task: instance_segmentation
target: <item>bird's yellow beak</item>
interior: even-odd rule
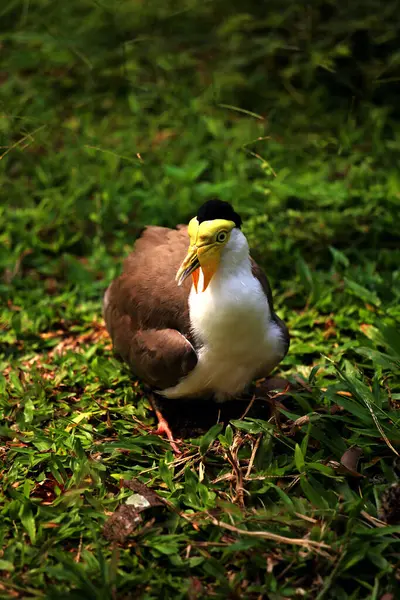
[[[188,252],[176,275],[176,280],[179,287],[191,273],[196,291],[198,292],[199,268],[201,268],[203,275],[203,291],[205,291],[218,268],[220,260],[221,250],[228,240],[231,232],[235,226],[234,222],[222,219],[216,219],[199,223],[195,216],[189,223],[188,230],[190,241]]]

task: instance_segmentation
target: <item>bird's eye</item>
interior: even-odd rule
[[[228,234],[224,231],[222,231],[218,233],[216,238],[217,242],[222,243],[225,241],[226,241],[227,235]]]

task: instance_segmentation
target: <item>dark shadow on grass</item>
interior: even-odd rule
[[[181,437],[185,438],[196,437],[203,434],[218,422],[226,425],[232,420],[240,419],[246,412],[246,417],[268,420],[271,416],[274,406],[274,397],[277,391],[282,391],[288,382],[284,379],[272,378],[260,386],[254,386],[246,393],[236,399],[223,402],[215,402],[212,398],[168,399],[158,395],[154,396],[156,405],[168,422],[175,437]],[[280,402],[285,396],[279,396]]]
[[[40,353],[51,350],[40,336],[32,333],[23,334],[19,332],[17,341],[14,343],[7,343],[9,342],[0,343],[0,355],[3,355],[6,360],[17,359],[21,358],[29,352]]]

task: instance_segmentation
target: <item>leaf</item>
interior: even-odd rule
[[[367,347],[357,347],[359,348],[354,348],[355,352],[371,360],[375,365],[379,365],[389,370],[394,371],[398,371],[400,368],[400,362],[396,362],[391,355],[383,353],[377,350]]]
[[[309,375],[308,380],[309,383],[312,384],[315,382],[316,378],[316,376],[321,367],[320,365],[315,365],[312,369]]]
[[[12,571],[14,570],[14,566],[11,562],[6,560],[0,559],[0,571]]]
[[[20,511],[20,516],[21,522],[28,534],[30,538],[32,544],[34,544],[36,540],[36,529],[35,520],[31,508],[29,504],[23,504]]]
[[[219,434],[218,439],[224,448],[228,448],[232,445],[233,441],[233,430],[230,424],[228,424],[225,431],[225,435]]]
[[[262,437],[258,447],[255,458],[254,465],[257,470],[263,470],[268,468],[273,458],[273,448],[274,440],[272,432],[262,435]]]
[[[152,542],[151,547],[161,553],[166,555],[177,554],[179,550],[177,543],[172,541],[163,541],[161,542],[153,543]]]
[[[63,552],[59,552],[55,551],[55,556],[60,564],[62,564],[62,571],[63,579],[67,579],[80,587],[78,588],[82,593],[84,598],[93,599],[98,598],[96,586],[91,582],[83,565],[76,563],[71,556]]]
[[[204,564],[204,571],[209,575],[216,579],[222,583],[227,583],[226,578],[226,572],[224,567],[221,562],[210,556]]]
[[[284,492],[280,487],[275,484],[271,482],[270,482],[268,486],[268,488],[274,488],[277,493],[288,509],[290,511],[294,511],[295,509],[293,502],[289,496],[289,495]]]
[[[0,373],[0,394],[5,394],[7,385],[7,381],[5,377]]]
[[[300,446],[303,456],[305,457],[307,453],[307,450],[309,441],[309,437],[312,426],[310,421],[312,417],[312,415],[310,415],[307,424],[307,432],[305,436],[304,436]],[[318,414],[317,416],[317,420],[319,418]],[[309,415],[304,415],[307,416]]]
[[[345,380],[353,393],[359,400],[363,401],[366,405],[378,430],[379,431],[388,447],[399,457],[398,453],[391,443],[381,425],[374,411],[374,398],[368,387],[360,380],[356,376],[356,371],[352,365],[346,360],[346,372],[345,374],[338,370],[341,375]]]
[[[367,555],[368,557],[375,566],[380,570],[385,571],[389,569],[390,565],[388,561],[379,553],[381,552],[375,552],[371,549],[368,553]]]
[[[89,419],[91,417],[92,413],[93,412],[83,412],[81,413],[80,413],[72,419],[72,423],[68,425],[65,429],[66,432],[71,432],[77,424],[78,426],[85,418]]]
[[[336,394],[334,398],[335,403],[342,407],[352,415],[356,417],[366,425],[371,425],[371,418],[370,414],[366,411],[364,407],[354,400],[340,394]]]
[[[319,495],[317,491],[309,482],[306,477],[301,477],[300,484],[302,489],[307,498],[311,503],[314,506],[318,508],[326,508],[326,504],[323,498]]]
[[[381,301],[379,297],[378,297],[376,293],[371,291],[357,283],[345,277],[344,281],[346,285],[346,291],[362,300],[364,303],[371,304],[377,306],[381,306]]]
[[[382,398],[380,384],[380,378],[378,373],[376,372],[373,377],[372,386],[372,392],[374,399],[375,405],[380,409],[382,409]]]
[[[165,460],[161,459],[158,468],[159,474],[161,478],[167,486],[169,490],[173,491],[175,489],[175,485],[173,479],[173,471]]]
[[[225,431],[225,436],[227,443],[229,447],[232,445],[233,441],[233,431],[231,425],[228,424]]]
[[[198,557],[191,557],[189,560],[190,569],[195,567],[198,566],[204,562],[205,558],[200,556],[196,556]]]
[[[197,180],[200,176],[207,168],[209,164],[210,163],[206,160],[199,160],[199,161],[195,163],[190,165],[188,169],[188,173],[191,181],[193,181]]]
[[[34,411],[35,411],[35,407],[33,402],[30,398],[25,402],[24,413],[24,419],[26,423],[27,424],[28,424],[32,423]]]
[[[345,570],[349,569],[364,559],[366,554],[368,550],[368,545],[365,545],[365,547],[361,546],[359,546],[350,556],[350,552],[346,558],[347,558],[343,564],[343,569]]]
[[[396,356],[400,359],[400,334],[397,328],[387,325],[381,325],[379,328],[384,339],[386,343]]]
[[[75,285],[82,285],[86,283],[94,280],[94,274],[83,265],[77,258],[70,254],[64,253],[63,258],[63,266],[65,270],[65,275],[69,282]]]
[[[302,257],[298,257],[296,264],[298,273],[299,273],[300,279],[303,286],[307,291],[311,292],[313,288],[313,279],[311,271],[309,267]]]
[[[15,312],[17,313],[14,313],[11,319],[11,325],[16,334],[19,335],[21,332],[21,328],[22,318],[20,312]]]
[[[183,183],[186,182],[191,182],[197,180],[200,175],[204,172],[208,165],[208,161],[204,160],[199,160],[198,162],[191,164],[186,164],[181,167],[178,167],[174,165],[164,165],[164,169],[165,173],[173,179]]]
[[[360,531],[360,535],[368,537],[380,537],[385,538],[390,540],[390,538],[385,536],[390,536],[394,534],[400,534],[400,525],[389,525],[381,528],[373,529],[368,529]]]
[[[223,423],[217,423],[211,427],[201,439],[200,444],[200,452],[203,456],[210,446],[215,440],[221,431],[223,427]]]
[[[329,249],[336,264],[340,264],[346,268],[349,267],[350,263],[349,260],[345,254],[331,246],[330,245]]]
[[[327,476],[328,477],[335,477],[335,474],[332,468],[324,464],[319,463],[315,462],[308,462],[307,464],[307,468],[309,469],[313,469]]]
[[[299,473],[303,473],[305,465],[304,456],[300,446],[296,442],[295,451],[295,463]]]
[[[13,388],[20,394],[24,393],[24,389],[16,373],[12,371],[9,375],[9,378]]]
[[[270,433],[273,428],[272,425],[265,421],[253,419],[248,419],[244,420],[231,420],[230,423],[240,430],[246,431],[246,432],[255,434],[260,433],[266,432]]]
[[[11,438],[15,437],[15,431],[3,425],[0,425],[0,437],[8,438],[13,439]]]

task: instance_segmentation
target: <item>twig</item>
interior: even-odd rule
[[[267,166],[267,167],[275,177],[278,177],[276,173],[269,163],[259,154],[244,147],[240,148],[248,154],[256,158],[262,162],[262,164]]]
[[[370,515],[365,511],[361,511],[361,515],[368,521],[376,527],[382,528],[387,526],[387,523]]]
[[[121,159],[125,160],[133,164],[137,164],[136,160],[130,157],[123,155],[121,155],[111,150],[98,147],[99,146],[93,146],[85,143],[84,147],[93,150],[107,154],[109,154]],[[143,160],[140,154],[141,153],[136,153],[136,155],[137,159],[141,162],[143,162]]]
[[[259,435],[253,448],[251,456],[249,462],[245,477],[245,479],[249,478],[252,469],[256,454],[260,444],[263,434],[259,434]]]
[[[272,479],[282,479],[286,478],[294,479],[298,479],[298,473],[291,475],[284,475],[276,474],[258,476],[248,477],[246,475],[245,479],[251,481],[261,480]]]
[[[238,501],[241,506],[244,507],[244,496],[243,477],[242,472],[238,463],[237,455],[234,457],[230,449],[229,448],[226,452],[227,459],[231,465],[234,472],[234,478],[236,481],[236,496],[234,502]]]
[[[318,522],[317,519],[309,517],[300,513],[296,512],[294,513],[297,517],[314,524]]]
[[[396,456],[400,457],[400,455],[397,451],[393,446],[385,433],[377,417],[374,412],[370,403],[370,402],[365,399],[364,398],[365,403],[367,406],[370,412],[376,426],[383,438],[388,447],[396,454]]]
[[[46,125],[42,125],[32,132],[28,133],[16,142],[10,146],[8,148],[1,156],[0,154],[0,160],[1,160],[12,150],[17,147],[29,138],[31,141],[35,141],[33,139],[33,135],[37,133],[39,131],[46,127]]]
[[[254,117],[260,120],[264,120],[266,119],[262,116],[256,113],[242,108],[227,104],[222,103],[218,103],[217,106],[245,114],[249,116]]]
[[[19,273],[21,266],[23,260],[27,255],[32,254],[33,250],[28,248],[28,249],[23,250],[16,260],[14,267],[10,270],[6,270],[6,272],[4,276],[4,278],[7,284],[10,284],[16,275]]]
[[[217,526],[238,534],[256,538],[272,540],[276,542],[305,547],[311,549],[331,549],[331,547],[323,542],[319,542],[302,538],[291,538],[270,532],[266,531],[249,531],[241,529],[227,523],[220,521],[208,513],[207,513],[212,523]]]
[[[255,394],[254,394],[247,407],[245,411],[241,417],[240,416],[240,420],[243,420],[246,416],[250,410],[253,404],[254,404],[255,398]]]
[[[83,537],[81,533],[79,543],[77,555],[76,554],[75,561],[77,563],[79,563],[81,555],[83,541]]]

